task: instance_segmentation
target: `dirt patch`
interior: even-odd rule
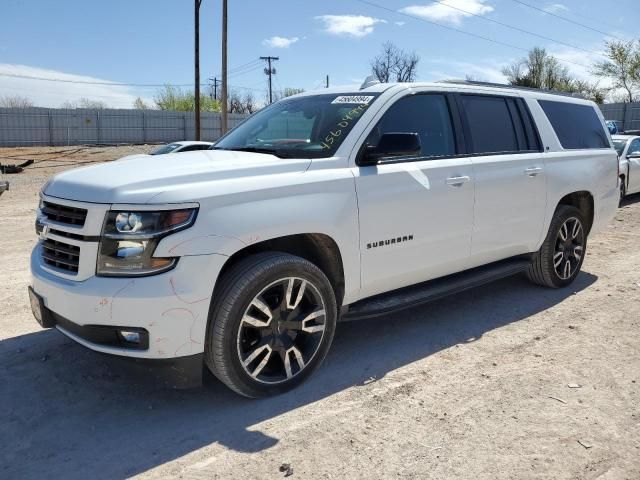
[[[82,150],[66,156],[56,153],[23,174],[8,176],[13,188],[0,198],[0,401],[0,478],[121,478],[125,477],[202,479],[221,478],[282,479],[281,465],[289,464],[295,478],[308,478],[640,479],[640,196],[631,197],[607,230],[590,240],[583,272],[569,289],[549,290],[535,287],[520,277],[505,280],[407,312],[374,320],[341,324],[327,362],[307,384],[288,394],[260,401],[242,400],[212,378],[201,391],[166,391],[143,371],[132,369],[116,360],[87,350],[54,331],[40,331],[29,310],[27,295],[29,253],[35,242],[33,223],[39,188],[50,175],[81,162],[107,161],[133,152],[111,147]],[[0,149],[1,163],[20,163],[7,157],[34,158],[48,149]]]

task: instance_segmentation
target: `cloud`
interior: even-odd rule
[[[113,108],[131,108],[138,94],[132,87],[113,85],[96,85],[76,83],[70,83],[76,81],[109,83],[109,81],[93,77],[73,74],[30,66],[14,64],[0,64],[0,93],[11,96],[18,95],[30,99],[36,106],[49,107],[60,107],[65,101],[76,102],[82,98],[100,101]],[[32,77],[61,79],[68,82],[60,82],[22,78],[20,77]],[[152,103],[152,99],[146,98],[143,93],[140,95],[145,102]],[[1,74],[13,75],[7,76]]]
[[[549,4],[543,8],[543,10],[549,13],[553,13],[555,14],[563,12],[568,12],[569,8],[565,5],[560,3],[552,3],[554,4]]]
[[[400,9],[400,12],[433,21],[437,21],[459,25],[463,18],[474,15],[483,15],[492,12],[495,8],[485,4],[486,0],[443,0],[443,2],[429,5],[413,5]]]
[[[348,36],[360,38],[373,33],[375,25],[379,23],[387,23],[385,20],[361,15],[323,15],[314,17],[324,23],[324,31],[327,33],[340,36]]]
[[[399,26],[404,26],[406,22],[402,21],[397,21],[393,23],[396,25]]]
[[[273,48],[287,48],[291,45],[299,41],[299,37],[290,37],[290,38],[278,36],[273,36],[273,37],[263,40],[262,44],[266,47]]]

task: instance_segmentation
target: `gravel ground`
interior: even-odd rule
[[[282,396],[259,401],[241,399],[211,377],[201,390],[166,391],[141,370],[133,369],[116,360],[84,349],[56,331],[41,331],[30,313],[26,289],[29,282],[28,257],[35,240],[33,224],[38,190],[51,174],[82,162],[105,161],[134,152],[125,148],[90,148],[73,152],[73,148],[0,149],[0,163],[17,163],[28,158],[44,159],[22,174],[8,176],[13,188],[0,198],[0,406],[0,478],[89,478],[276,479],[292,473],[292,478],[328,478],[619,479],[640,480],[640,196],[630,197],[608,229],[591,239],[583,271],[571,288],[551,291],[530,285],[523,277],[508,279],[416,309],[374,320],[340,325],[331,351],[323,367],[301,388]]]

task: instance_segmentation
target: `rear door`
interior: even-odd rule
[[[518,97],[476,94],[459,94],[457,98],[463,125],[467,150],[472,160],[475,188],[474,225],[472,235],[471,257],[474,264],[482,264],[535,250],[544,223],[546,203],[546,183],[543,159],[538,136],[524,101]]]
[[[384,158],[376,165],[358,166],[354,168],[359,214],[362,275],[362,295],[367,296],[427,280],[464,269],[469,258],[473,220],[473,179],[470,159],[457,157],[459,149],[454,126],[460,120],[452,112],[456,105],[452,96],[436,93],[408,95],[396,101],[383,115],[369,133],[364,145],[376,146],[384,133],[415,133],[420,137],[422,152],[417,156]]]

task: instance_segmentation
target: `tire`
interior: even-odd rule
[[[627,194],[626,189],[625,180],[621,176],[620,181],[620,202],[618,203],[622,203]]]
[[[556,210],[547,235],[539,251],[534,254],[531,263],[526,272],[529,279],[535,284],[551,288],[562,288],[572,283],[580,271],[587,248],[587,234],[585,228],[586,222],[582,213],[575,207],[561,204]],[[579,226],[575,226],[577,221]],[[566,242],[562,237],[566,237]],[[562,227],[566,226],[566,230]]]
[[[247,257],[231,268],[221,279],[211,304],[205,350],[205,362],[213,374],[235,392],[246,397],[258,398],[282,393],[298,386],[318,368],[326,356],[333,339],[337,318],[337,306],[334,291],[328,279],[318,267],[305,259],[285,253],[267,252]]]

